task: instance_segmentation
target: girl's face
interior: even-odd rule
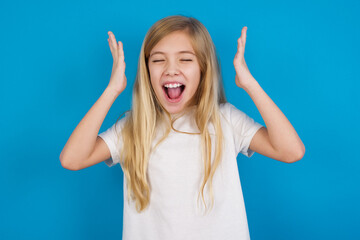
[[[157,43],[151,51],[148,62],[151,83],[157,97],[163,107],[171,114],[179,113],[183,111],[197,90],[200,80],[200,67],[188,35],[182,31],[176,31],[166,36]]]

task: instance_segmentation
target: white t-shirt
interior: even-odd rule
[[[259,128],[264,127],[228,102],[220,106],[222,128],[224,136],[224,141],[223,157],[220,164],[217,168],[213,180],[214,205],[211,211],[204,215],[204,207],[201,196],[197,202],[200,187],[203,180],[203,160],[201,156],[201,143],[200,136],[181,133],[176,132],[172,130],[168,136],[151,154],[148,166],[148,174],[151,187],[150,202],[147,208],[139,214],[135,208],[135,201],[128,204],[127,197],[126,179],[124,175],[124,183],[123,240],[155,240],[159,239],[184,240],[200,239],[213,240],[246,240],[250,238],[246,213],[236,158],[239,152],[250,158],[254,153],[249,147],[251,140]],[[118,141],[114,123],[112,127],[98,135],[104,139],[111,153],[111,157],[104,162],[110,167],[120,162],[117,146],[122,146],[122,138]],[[175,121],[174,128],[178,130],[189,132],[198,132],[195,120],[191,117],[192,111]],[[210,205],[210,196],[207,183],[203,193],[208,208]],[[118,132],[120,131],[126,116],[116,123]],[[154,145],[163,134],[160,130],[154,141]],[[210,125],[209,130],[213,139],[213,129]],[[212,158],[214,155],[214,143],[213,147]]]

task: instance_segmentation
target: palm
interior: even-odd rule
[[[113,65],[109,86],[119,93],[121,93],[125,88],[126,87],[127,81],[125,74],[125,69],[126,65],[124,59],[123,43],[119,40],[118,44],[114,35],[111,31],[108,32],[109,36],[109,40],[108,38],[110,50],[112,54],[113,58]]]
[[[252,76],[249,70],[245,61],[244,55],[245,49],[246,39],[246,35],[247,27],[243,27],[242,32],[240,37],[237,41],[238,43],[237,52],[234,58],[234,62],[233,63],[235,68],[236,74],[235,81],[237,86],[241,87],[242,88],[248,84],[253,80]]]

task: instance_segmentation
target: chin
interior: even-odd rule
[[[181,113],[184,109],[184,107],[179,107],[181,106],[177,107],[173,107],[174,106],[170,107],[165,107],[166,110],[171,114],[176,114]]]

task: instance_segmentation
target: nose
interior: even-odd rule
[[[165,70],[165,75],[171,75],[169,76],[178,75],[179,73],[178,64],[177,66],[176,62],[172,61],[169,60]]]

